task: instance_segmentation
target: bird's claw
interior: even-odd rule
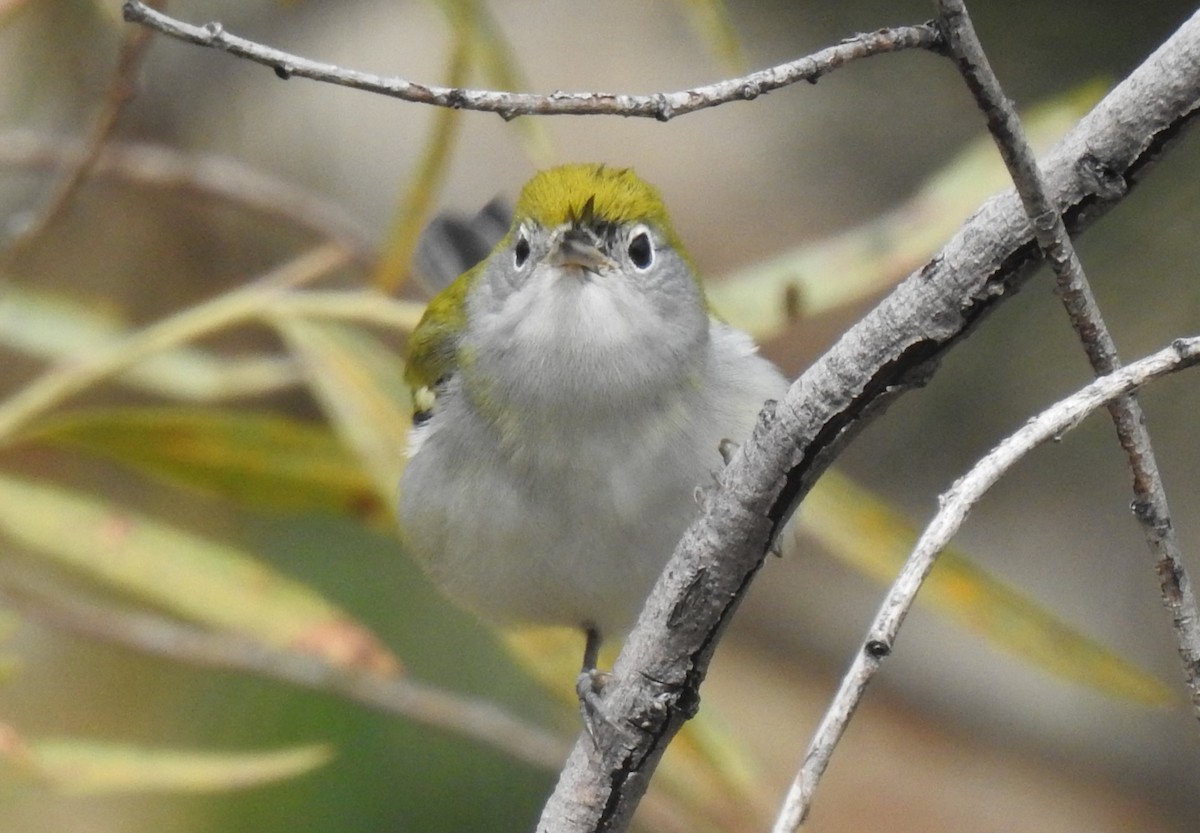
[[[593,668],[580,672],[576,682],[576,692],[578,696],[581,716],[585,729],[593,744],[598,746],[598,738],[597,734],[598,724],[609,722],[604,713],[601,693],[610,676],[607,672]]]

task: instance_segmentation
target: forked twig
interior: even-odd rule
[[[1045,181],[1013,105],[1005,95],[987,59],[962,0],[939,0],[940,22],[944,28],[951,55],[986,118],[988,126],[1008,168],[1034,230],[1038,245],[1055,275],[1062,300],[1096,375],[1107,374],[1122,367],[1113,338],[1107,327],[1057,206],[1048,195]],[[1154,555],[1164,605],[1170,614],[1195,717],[1200,720],[1200,612],[1171,517],[1164,487],[1140,403],[1134,394],[1113,399],[1108,408],[1133,475],[1133,509]]]
[[[1005,473],[1038,446],[1058,438],[1081,423],[1085,417],[1134,390],[1167,375],[1200,363],[1200,336],[1176,340],[1171,346],[1096,380],[1074,394],[1047,408],[994,448],[940,497],[940,509],[929,523],[884,600],[834,698],[819,725],[773,829],[774,833],[795,833],[809,812],[817,785],[870,680],[892,650],[901,624],[915,601],[919,588],[934,566],[936,559],[960,528],[972,508]]]

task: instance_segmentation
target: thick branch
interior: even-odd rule
[[[766,410],[750,441],[743,445],[721,476],[719,490],[706,496],[703,516],[689,528],[662,576],[614,668],[603,701],[612,725],[578,741],[538,827],[544,831],[625,830],[668,741],[696,708],[699,688],[718,638],[764,558],[768,545],[798,502],[850,438],[900,394],[924,383],[935,370],[939,358],[1021,285],[1041,259],[1033,234],[1014,192],[988,200],[930,263],[909,278],[795,382],[782,403]],[[1106,98],[1060,144],[1045,166],[1048,189],[1071,231],[1079,231],[1121,200],[1200,110],[1200,17],[1198,13]]]
[[[822,76],[856,59],[908,49],[941,50],[938,31],[930,25],[906,26],[864,33],[805,57],[743,76],[681,91],[640,95],[599,92],[555,92],[549,95],[436,86],[344,68],[298,56],[230,34],[217,21],[199,27],[168,16],[136,0],[130,0],[123,5],[125,20],[150,27],[178,40],[217,49],[271,67],[280,78],[303,77],[430,105],[497,113],[507,120],[523,115],[600,114],[655,118],[661,121],[740,99],[747,101],[801,81],[816,82]]]
[[[1060,296],[1097,376],[1121,368],[1114,339],[1107,327],[1062,218],[1049,197],[1037,162],[1014,107],[1005,95],[988,62],[962,0],[939,0],[940,19],[944,24],[952,56],[985,116],[1034,228],[1039,247],[1056,276]],[[1155,557],[1164,605],[1170,614],[1194,713],[1200,719],[1200,612],[1170,513],[1167,498],[1140,402],[1134,394],[1115,399],[1108,407],[1119,439],[1133,474],[1134,511]]]

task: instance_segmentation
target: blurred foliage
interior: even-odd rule
[[[173,793],[221,791],[251,787],[305,773],[328,762],[332,752],[326,745],[316,745],[277,751],[245,754],[220,754],[174,750],[166,752],[135,747],[83,742],[75,739],[24,741],[12,727],[0,724],[0,770],[6,780],[30,783],[71,795],[164,791]]]
[[[1178,697],[1175,691],[1141,669],[1104,649],[1019,591],[973,564],[963,552],[952,548],[944,551],[922,588],[921,601],[953,621],[976,632],[1025,661],[1039,665],[1048,672],[1092,686],[1111,695],[1153,706],[1168,705]],[[806,499],[800,510],[800,529],[848,564],[883,583],[890,582],[898,573],[912,549],[918,530],[889,505],[835,470],[829,470]]]
[[[119,292],[103,300],[64,291],[71,274],[43,286],[21,274],[20,260],[0,255],[0,344],[9,351],[0,407],[0,527],[6,560],[38,571],[53,603],[71,605],[77,583],[97,598],[136,599],[150,617],[178,618],[276,650],[301,650],[335,668],[388,679],[398,675],[401,658],[414,676],[451,690],[479,691],[533,725],[574,731],[570,682],[579,651],[577,634],[511,634],[505,643],[522,668],[514,669],[484,630],[443,606],[403,557],[391,516],[412,410],[403,378],[402,342],[416,320],[411,302],[364,294],[365,287],[398,288],[454,160],[461,115],[449,109],[435,115],[411,180],[397,196],[395,218],[373,262],[363,263],[341,227],[327,229],[325,247],[289,260],[283,270],[143,325],[123,314]],[[521,826],[537,808],[550,776],[437,728],[371,719],[332,695],[282,694],[274,686],[216,675],[184,678],[199,702],[223,686],[222,712],[194,715],[224,728],[198,736],[276,746],[307,726],[319,726],[332,743],[273,752],[220,753],[37,738],[0,724],[0,780],[17,784],[31,780],[66,793],[85,791],[218,790],[296,775],[324,763],[335,745],[340,756],[300,791],[240,795],[206,812],[235,818],[229,829],[284,830],[300,816],[350,830],[393,824],[423,830]],[[777,335],[798,318],[862,303],[920,264],[971,207],[1002,183],[1000,162],[979,143],[931,178],[908,203],[846,233],[749,264],[710,291],[715,308],[762,339]],[[1159,703],[1166,697],[1162,685],[965,559],[950,553],[924,596],[939,612],[1051,672],[1120,697]],[[731,830],[758,826],[744,809],[759,799],[754,760],[711,715],[702,715],[672,748],[646,812],[666,829]],[[916,533],[886,504],[836,475],[820,482],[801,522],[838,557],[875,579],[887,581]],[[435,2],[452,31],[446,81],[527,89],[519,54],[481,1]],[[731,65],[743,60],[723,2],[681,2],[714,52]],[[1030,111],[1035,134],[1044,144],[1063,132],[1100,92],[1090,87]],[[157,517],[154,499],[204,507],[232,504],[244,515],[237,531]],[[528,156],[540,165],[550,157],[550,141],[537,120],[523,119],[514,127]],[[104,26],[105,43],[115,43],[121,24],[74,5],[77,26]],[[312,237],[311,213],[283,205],[281,221]],[[70,247],[62,222],[41,229],[36,245]],[[132,486],[98,457],[152,478],[152,499],[140,479]],[[30,4],[0,3],[0,24],[17,22]],[[445,807],[444,783],[481,799]],[[563,697],[559,706],[533,692],[535,678]],[[258,698],[285,703],[272,724]],[[132,84],[137,67],[125,67],[109,86]],[[386,802],[399,783],[410,787],[394,807]],[[237,204],[236,194],[213,190],[208,197]],[[155,151],[183,162],[185,155],[165,146]],[[475,791],[472,781],[509,789]],[[0,589],[14,576],[0,568]]]
[[[992,138],[984,136],[970,144],[905,202],[865,224],[823,241],[807,244],[741,268],[710,288],[710,301],[728,322],[764,340],[778,337],[799,320],[817,317],[877,295],[923,264],[937,247],[952,235],[961,220],[986,198],[1010,185],[1006,172],[998,158]],[[1093,83],[1032,108],[1023,116],[1028,137],[1037,154],[1044,153],[1100,99],[1107,86]]]

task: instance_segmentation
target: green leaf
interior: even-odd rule
[[[58,488],[0,476],[0,534],[38,554],[105,584],[197,622],[251,636],[267,644],[318,655],[335,664],[390,674],[398,668],[398,661],[363,627],[312,589],[277,572],[238,548],[181,530],[106,501]]]
[[[100,345],[106,345],[129,332],[124,322],[106,307],[32,289],[4,281],[0,285],[0,344],[28,355],[52,361],[67,360]],[[190,401],[211,401],[259,394],[295,384],[298,377],[294,364],[283,358],[271,356],[249,356],[235,359],[227,358],[193,347],[178,347],[157,353],[119,376],[118,381],[128,386],[175,399]]]
[[[341,440],[354,451],[375,485],[376,492],[388,507],[395,504],[400,476],[406,463],[407,432],[411,422],[411,394],[403,379],[402,362],[398,356],[364,331],[338,323],[280,316],[272,320],[300,363],[312,390]]]
[[[1174,701],[1173,690],[1154,677],[1068,625],[1019,590],[982,570],[960,551],[950,548],[944,550],[917,598],[939,614],[983,636],[989,642],[1050,673],[1114,696],[1149,705],[1162,705]],[[800,528],[840,559],[868,577],[890,584],[916,543],[917,530],[886,503],[834,470],[826,471],[802,505],[799,515]]]
[[[28,436],[32,439],[72,446],[104,455],[148,473],[250,505],[289,510],[326,509],[358,515],[366,513],[377,515],[386,512],[361,464],[331,434],[328,427],[273,414],[249,411],[193,408],[120,408],[82,411],[49,420]]]
[[[7,769],[21,780],[48,786],[64,794],[75,795],[119,794],[152,792],[197,793],[242,789],[301,775],[327,763],[334,754],[327,744],[315,744],[268,751],[218,753],[198,750],[160,749],[68,739],[23,739],[10,727],[0,724],[0,760],[7,764]]]
[[[732,325],[745,330],[761,341],[780,335],[792,322],[865,300],[889,287],[925,262],[982,200],[1011,183],[990,138],[984,137],[972,143],[952,162],[928,180],[908,202],[855,229],[829,239],[795,248],[705,286],[712,307]],[[1105,91],[1100,85],[1093,84],[1034,108],[1024,123],[1035,147],[1041,152],[1066,133]]]

